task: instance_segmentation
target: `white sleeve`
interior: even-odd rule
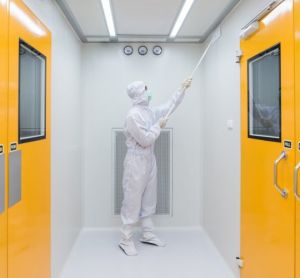
[[[130,115],[127,119],[127,130],[132,137],[136,140],[139,145],[145,148],[151,146],[159,136],[160,134],[161,129],[158,122],[152,126],[148,130],[146,123],[143,119],[141,115],[137,113],[136,113],[132,115]]]
[[[183,100],[185,94],[182,89],[178,89],[173,95],[170,100],[166,103],[162,105],[157,107],[153,107],[153,109],[156,121],[157,121],[161,118],[166,116],[170,110],[170,115],[173,113]]]

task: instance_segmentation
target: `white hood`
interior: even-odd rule
[[[144,82],[142,81],[135,81],[128,85],[127,89],[127,93],[128,95],[132,100],[134,105],[139,104],[143,105],[147,105],[149,104],[148,99],[146,92],[146,86]]]

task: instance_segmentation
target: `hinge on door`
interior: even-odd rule
[[[237,265],[240,267],[238,268],[243,268],[244,266],[244,259],[240,258],[241,257],[236,257]]]
[[[236,54],[235,58],[236,56],[235,61],[236,63],[240,63],[241,59],[243,55],[243,54],[242,50],[238,49],[240,50],[236,50]]]

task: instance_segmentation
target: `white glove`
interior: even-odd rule
[[[168,120],[167,118],[161,118],[159,121],[160,128],[163,128],[161,129],[165,128],[166,125]]]
[[[191,87],[192,82],[192,78],[188,78],[182,83],[182,87],[183,91],[185,91],[190,87]]]

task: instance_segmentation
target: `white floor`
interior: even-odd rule
[[[160,230],[156,233],[167,242],[167,247],[163,248],[137,243],[139,255],[135,257],[128,257],[118,248],[119,232],[115,230],[83,230],[80,235],[60,277],[61,278],[148,278],[232,278],[234,277],[220,255],[203,230],[199,229],[183,230],[184,229],[171,230]],[[136,242],[138,239],[139,234],[136,234]]]

